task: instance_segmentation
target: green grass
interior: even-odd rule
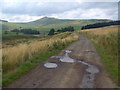
[[[40,55],[35,56],[31,59],[26,61],[27,62],[24,62],[18,66],[17,65],[16,69],[13,70],[9,72],[10,71],[4,72],[3,73],[3,78],[2,85],[5,86],[11,83],[22,76],[23,75],[30,71],[30,70],[42,62],[46,60],[50,57],[54,55],[59,53],[61,50],[65,48],[73,42],[74,41],[67,43],[63,46],[59,45],[58,47],[58,45],[54,45],[54,48],[49,50],[48,52],[40,54]]]
[[[33,59],[35,60],[30,59],[32,60],[27,60],[26,62],[22,64],[17,68],[13,71],[9,73],[8,72],[6,73],[3,72],[3,86],[7,85],[17,79],[21,76],[29,71],[37,65],[43,61],[44,61],[50,57],[51,56],[58,53],[60,50],[54,50],[52,51],[47,53],[41,54],[41,55],[36,57],[36,58]]]
[[[102,59],[102,63],[103,61],[104,66],[109,74],[109,75],[114,81],[114,82],[118,83],[118,61],[111,58],[111,54],[110,56],[104,49],[99,47],[99,45],[94,43],[95,46]]]
[[[118,35],[115,33],[110,33],[106,35],[96,35],[92,34],[92,35],[87,33],[86,36],[91,39],[98,52],[102,59],[101,59],[103,63],[104,67],[108,73],[108,76],[112,78],[112,80],[116,83],[118,83],[118,77],[119,79],[118,74],[118,45],[117,41],[118,39]]]
[[[77,30],[81,30],[82,26],[74,26],[74,29]]]

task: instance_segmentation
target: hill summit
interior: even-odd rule
[[[51,17],[45,17],[47,16],[44,17],[39,19],[31,22],[29,22],[29,24],[42,25],[46,25],[59,23],[63,23],[68,21],[70,20],[60,19],[59,19]]]
[[[45,16],[45,17],[40,18],[43,19],[56,19],[58,18],[50,17]]]

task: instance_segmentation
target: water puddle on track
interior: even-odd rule
[[[92,65],[88,65],[87,69],[86,70],[87,74],[84,75],[82,82],[79,87],[80,88],[94,88],[95,87],[95,83],[94,82],[95,76],[99,71],[100,70],[96,67]]]
[[[48,62],[44,64],[44,67],[49,68],[56,68],[58,65],[55,63]]]
[[[73,63],[76,62],[75,59],[70,58],[68,54],[69,53],[71,53],[71,51],[67,50],[65,51],[65,55],[59,59],[61,62]]]
[[[94,83],[95,77],[95,76],[98,72],[99,74],[99,69],[95,66],[81,60],[77,60],[70,57],[69,58],[69,53],[73,52],[69,50],[65,50],[65,55],[63,56],[53,56],[50,58],[55,58],[62,62],[69,63],[79,63],[84,65],[87,66],[86,70],[84,71],[88,72],[84,75],[81,83],[78,87],[81,88],[94,88],[95,86],[95,81]],[[48,62],[43,65],[47,68],[56,68],[58,65],[56,63],[52,63]]]

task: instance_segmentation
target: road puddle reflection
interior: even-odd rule
[[[81,84],[80,83],[79,88],[94,88],[95,86],[95,81],[94,83],[95,77],[95,76],[98,72],[99,74],[99,69],[95,66],[88,63],[82,60],[78,60],[74,59],[69,56],[69,53],[73,52],[69,50],[65,50],[65,54],[62,56],[54,56],[50,57],[53,58],[57,59],[61,62],[70,63],[79,63],[87,66],[88,67],[84,70],[87,72],[83,77]],[[46,63],[43,65],[47,68],[56,68],[58,65],[55,63]],[[91,53],[95,53],[91,51],[86,51],[84,52]]]
[[[44,64],[44,67],[49,68],[56,68],[58,65],[55,63],[48,62]]]

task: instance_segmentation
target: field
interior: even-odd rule
[[[102,59],[102,61],[106,70],[106,72],[110,73],[109,74],[109,78],[110,76],[114,81],[114,82],[118,83],[118,75],[119,77],[118,72],[118,26],[111,26],[107,27],[92,29],[88,29],[80,31],[78,32],[82,34],[83,34],[88,37],[88,38],[92,40],[93,43],[96,48]]]
[[[58,53],[59,51],[63,49],[67,46],[72,42],[78,40],[78,34],[76,33],[65,32],[67,33],[63,33],[55,35],[46,39],[43,38],[43,40],[37,39],[33,40],[29,43],[23,43],[16,45],[15,45],[12,47],[3,48],[2,50],[3,52],[3,58],[2,56],[3,62],[3,85],[6,85],[11,82],[15,80],[35,66],[40,63],[40,62],[45,60],[51,56]]]
[[[46,39],[47,39],[48,36],[46,35],[30,35],[22,34],[24,35],[20,34],[22,35],[18,34],[20,35],[12,34],[8,34],[6,35],[2,35],[2,40],[3,38],[2,43],[2,48],[11,47],[15,46],[21,43],[22,45],[22,43],[26,43],[26,44],[31,42],[32,41],[37,39],[39,41]]]

